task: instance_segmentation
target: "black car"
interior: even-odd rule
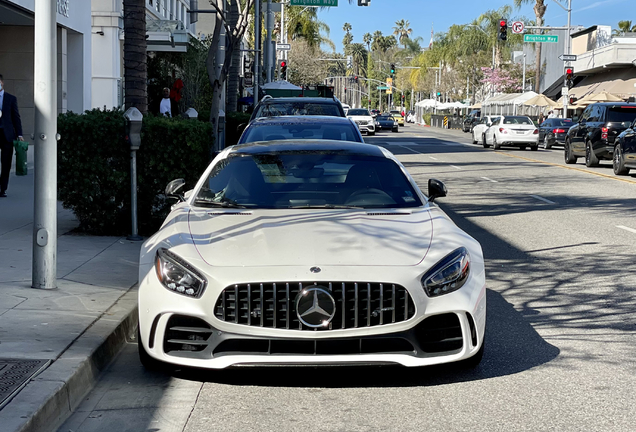
[[[356,142],[364,142],[358,127],[354,122],[347,118],[323,116],[283,116],[279,117],[269,117],[257,118],[248,125],[242,134],[238,144],[242,144],[254,142],[296,139],[321,139]]]
[[[463,132],[472,132],[472,128],[481,121],[481,111],[477,109],[472,111],[468,114],[464,120],[462,128]]]
[[[578,157],[585,157],[585,162],[588,167],[598,166],[600,160],[613,160],[615,141],[618,135],[630,127],[636,118],[636,103],[613,102],[609,103],[595,103],[588,106],[582,114],[578,122],[568,131],[565,142],[565,149],[564,153],[565,163],[572,164],[577,162]]]
[[[564,145],[566,135],[568,131],[574,124],[572,119],[549,118],[539,125],[539,144],[545,149],[549,149],[554,145]]]
[[[339,117],[346,117],[345,112],[339,100],[335,98],[303,97],[291,97],[275,98],[266,96],[258,103],[253,112],[250,121],[262,117],[310,115],[332,116]]]
[[[636,169],[636,119],[631,125],[631,127],[619,134],[615,141],[613,156],[613,170],[616,175],[628,175],[631,169]]]
[[[397,132],[399,131],[398,127],[398,123],[393,116],[386,114],[380,114],[375,119],[378,124],[378,130],[390,130],[393,132]]]

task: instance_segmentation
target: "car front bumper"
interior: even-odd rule
[[[469,358],[477,352],[483,343],[485,331],[486,294],[484,272],[472,273],[465,285],[458,291],[435,298],[428,298],[420,285],[416,267],[405,267],[392,282],[407,289],[414,304],[414,314],[404,321],[372,326],[325,330],[274,328],[262,327],[256,318],[256,324],[239,324],[220,319],[218,314],[219,296],[226,287],[232,287],[237,280],[259,280],[262,270],[240,268],[215,270],[214,278],[208,275],[209,283],[201,298],[197,299],[187,297],[168,290],[162,286],[153,270],[141,280],[139,291],[139,317],[141,342],[150,356],[164,362],[183,366],[220,369],[232,366],[267,364],[273,365],[380,364],[399,364],[405,366],[421,366],[451,362]],[[387,268],[329,268],[330,280],[386,280]],[[277,274],[299,278],[300,268],[277,268]]]

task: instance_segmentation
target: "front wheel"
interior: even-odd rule
[[[373,136],[375,135],[375,131],[373,132],[367,132],[368,137],[369,136]]]
[[[622,153],[622,148],[621,150],[620,144],[616,144],[614,151],[613,164],[613,170],[616,175],[629,175],[630,169],[625,167],[624,157]]]
[[[585,162],[587,167],[595,167],[599,165],[599,161],[593,150],[592,144],[588,141],[587,143],[586,141],[586,153]]]
[[[477,139],[475,138],[474,131],[472,134],[472,144],[477,144]]]
[[[531,151],[538,151],[538,145],[535,145],[530,147]]]
[[[565,163],[568,164],[574,164],[576,163],[578,158],[574,156],[573,152],[572,152],[570,143],[567,139],[564,145],[564,155]]]
[[[545,149],[549,149],[551,148],[551,144],[549,142],[547,135],[544,137],[543,144],[543,148]]]

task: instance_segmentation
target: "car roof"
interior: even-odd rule
[[[267,104],[276,103],[303,102],[308,103],[324,103],[339,104],[341,103],[332,98],[312,97],[281,97],[279,98],[268,98],[263,100],[259,103]]]
[[[345,117],[325,116],[309,116],[306,115],[302,116],[282,116],[262,117],[256,118],[250,123],[250,127],[254,126],[274,124],[287,124],[291,123],[304,124],[313,124],[317,123],[324,124],[344,124],[351,125],[351,121]]]
[[[336,140],[279,140],[275,141],[256,142],[244,144],[236,145],[229,148],[228,155],[235,153],[246,154],[260,154],[284,152],[311,151],[318,151],[325,150],[351,154],[355,154],[379,157],[386,157],[383,148],[370,144]]]

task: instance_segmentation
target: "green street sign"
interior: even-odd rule
[[[557,43],[558,41],[558,35],[542,35],[524,34],[524,42],[537,43]]]
[[[291,6],[305,6],[326,7],[333,7],[338,6],[338,0],[291,0],[290,3]]]
[[[387,90],[390,88],[386,86],[379,86],[378,85],[377,90]]]

